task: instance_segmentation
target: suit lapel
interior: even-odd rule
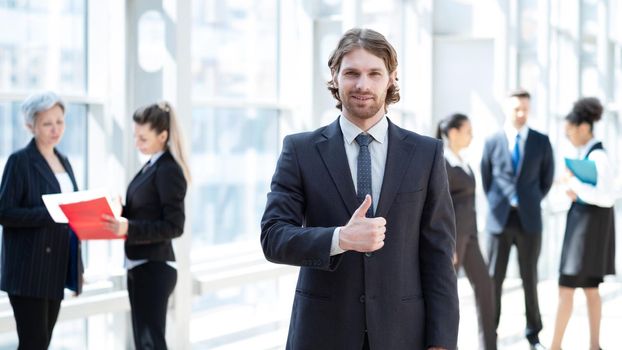
[[[143,167],[131,182],[128,187],[128,191],[126,197],[126,202],[140,186],[155,173],[155,170],[159,162],[155,162],[154,164],[150,166],[143,172]]]
[[[326,127],[322,134],[326,138],[317,142],[316,146],[321,157],[340,195],[351,216],[358,206],[358,202],[348,163],[348,160],[345,152],[343,135],[339,123],[339,118],[336,121]]]
[[[518,170],[516,175],[516,179],[518,179],[521,173],[526,161],[532,158],[532,153],[536,151],[534,148],[535,146],[534,141],[533,143],[532,131],[533,130],[529,129],[525,141],[525,147],[524,145],[523,155],[521,156],[519,165]]]
[[[496,160],[501,162],[501,168],[506,172],[510,174],[514,174],[513,164],[512,159],[512,151],[510,151],[507,137],[505,131],[500,131],[497,135],[497,146],[499,147],[501,154],[497,153],[501,158]],[[519,165],[519,172],[520,170],[520,163]]]
[[[28,146],[28,151],[34,167],[51,187],[53,191],[52,193],[60,193],[60,186],[57,180],[48,164],[36,147],[35,141],[33,139]]]
[[[415,144],[405,140],[406,134],[399,128],[389,121],[387,159],[386,158],[385,170],[381,192],[375,216],[385,217],[393,202],[401,184],[407,169],[414,154]]]

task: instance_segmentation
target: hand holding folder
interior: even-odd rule
[[[95,190],[93,191],[83,191],[46,195],[42,196],[45,205],[55,222],[62,223],[68,223],[71,228],[81,240],[108,239],[123,239],[124,237],[118,236],[105,228],[105,223],[102,218],[103,215],[115,216],[110,203],[103,190]]]
[[[572,173],[577,179],[583,183],[595,186],[597,182],[597,170],[594,161],[586,159],[573,159],[565,158],[565,162],[566,166]],[[580,197],[576,196],[576,203],[586,204]]]
[[[592,185],[596,185],[597,181],[597,170],[594,161],[586,159],[575,159],[565,158],[565,163],[567,168],[572,172],[574,176],[582,182]]]

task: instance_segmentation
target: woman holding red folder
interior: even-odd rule
[[[136,349],[166,349],[165,334],[167,305],[169,297],[173,291],[177,280],[177,273],[174,262],[175,258],[171,241],[183,233],[185,217],[184,202],[189,174],[181,136],[174,111],[168,103],[162,102],[139,109],[133,114],[136,146],[142,154],[150,155],[150,159],[129,184],[126,197],[126,204],[123,208],[121,217],[117,219],[109,216],[105,217],[109,230],[120,235],[128,235],[125,244],[128,292],[131,310],[134,339]]]
[[[601,142],[593,137],[593,124],[601,119],[603,108],[599,100],[595,98],[583,98],[575,102],[572,111],[566,116],[566,135],[576,150],[576,158],[593,161],[596,167],[597,177],[596,184],[583,183],[569,171],[567,180],[568,188],[567,193],[573,202],[567,216],[567,221],[561,256],[559,284],[559,301],[551,350],[557,350],[561,348],[563,336],[572,311],[574,293],[576,288],[582,288],[586,297],[590,332],[590,350],[600,349],[599,340],[601,313],[601,299],[598,288],[605,275],[614,274],[615,234],[613,205],[615,200],[612,191],[613,178],[610,162]]]
[[[66,287],[80,294],[83,268],[80,255],[80,242],[67,225],[55,223],[44,206],[41,195],[77,191],[77,186],[69,160],[56,149],[62,138],[65,127],[65,106],[59,97],[51,91],[29,96],[22,105],[26,125],[33,135],[32,141],[24,148],[12,154],[5,165],[0,190],[0,223],[3,227],[2,240],[0,289],[7,292],[14,313],[19,342],[18,349],[46,349],[49,345]]]

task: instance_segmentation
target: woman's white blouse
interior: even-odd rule
[[[55,173],[56,178],[60,186],[61,192],[61,193],[65,193],[74,192],[74,189],[73,184],[70,177],[69,177],[68,173],[64,172],[62,173]]]
[[[576,193],[579,198],[586,203],[602,207],[611,207],[615,204],[614,176],[610,162],[606,152],[600,149],[591,152],[587,159],[594,161],[597,172],[597,182],[595,186],[589,184],[583,183],[575,177],[572,177],[569,183],[569,188]],[[578,159],[585,159],[585,153],[598,141],[592,139],[583,147],[578,150]]]

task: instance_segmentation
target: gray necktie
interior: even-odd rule
[[[359,146],[359,152],[357,162],[357,196],[359,203],[363,202],[367,194],[372,195],[372,183],[371,162],[371,158],[369,149],[369,145],[373,139],[372,136],[361,133],[355,139],[355,140]],[[372,204],[366,213],[366,217],[372,217],[373,215]]]

